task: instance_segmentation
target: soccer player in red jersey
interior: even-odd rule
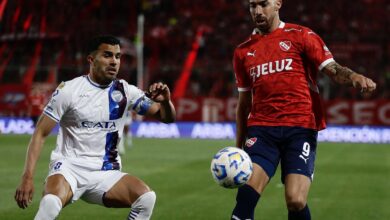
[[[322,111],[316,79],[318,71],[324,73],[337,83],[345,85],[350,85],[364,92],[370,92],[376,89],[376,84],[370,79],[349,69],[335,62],[331,53],[319,36],[308,28],[299,25],[282,22],[278,16],[283,0],[249,0],[250,13],[256,27],[248,40],[238,46],[234,53],[233,63],[239,94],[236,119],[237,125],[237,132],[236,143],[237,147],[242,148],[249,154],[253,162],[253,173],[247,184],[239,188],[236,199],[237,203],[233,211],[231,219],[253,219],[255,208],[260,196],[280,162],[282,173],[281,179],[285,187],[285,198],[288,210],[288,219],[311,219],[310,213],[307,203],[307,197],[313,176],[317,139],[317,132],[325,128],[324,115]]]

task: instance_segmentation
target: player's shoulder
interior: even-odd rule
[[[249,47],[256,42],[252,37],[248,37],[246,40],[241,43],[237,45],[235,49],[238,50],[245,49]]]
[[[122,79],[116,79],[114,82],[114,84],[122,84],[124,88],[128,88],[126,89],[131,90],[137,88],[137,87],[127,82],[126,80]]]
[[[120,83],[124,85],[125,86],[134,86],[130,84],[125,80],[123,79],[118,79],[114,81],[117,83]]]
[[[70,87],[74,87],[75,82],[73,78],[72,80],[64,81],[63,81],[57,86],[56,91],[60,91],[61,90],[63,92],[69,91],[73,88]]]
[[[125,89],[129,95],[130,96],[132,96],[142,93],[141,89],[140,89],[136,86],[129,83],[125,80],[121,79],[116,80],[116,83],[118,83],[122,84]]]
[[[236,46],[236,50],[239,49],[241,49],[249,46],[251,42],[251,38],[250,37],[248,38],[247,39]]]
[[[62,81],[57,87],[53,94],[53,97],[59,95],[59,97],[63,97],[61,99],[65,97],[70,97],[71,100],[74,94],[81,88],[84,86],[81,84],[85,83],[86,77],[87,76],[80,76],[67,81]]]
[[[237,45],[234,51],[235,56],[241,57],[241,54],[245,54],[251,47],[252,45],[256,43],[256,41],[252,36],[248,38],[246,38],[248,39],[243,42]]]
[[[66,90],[71,90],[80,86],[80,84],[85,83],[87,76],[80,76],[75,78],[74,78],[70,80],[61,82],[58,87],[62,87],[60,88]]]

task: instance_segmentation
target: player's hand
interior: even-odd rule
[[[16,189],[15,196],[15,200],[20,208],[24,209],[28,207],[28,206],[32,201],[34,190],[33,180],[32,178],[28,178],[22,177],[22,181],[18,188]]]
[[[147,96],[151,99],[156,102],[160,102],[169,101],[170,99],[170,91],[167,85],[163,83],[159,82],[158,83],[154,83],[151,85],[150,85],[149,89],[146,93]]]
[[[375,90],[376,88],[376,83],[372,80],[360,74],[353,74],[351,77],[352,84],[354,88],[361,89],[359,90],[363,93],[367,92],[371,92]]]

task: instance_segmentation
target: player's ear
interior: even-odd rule
[[[92,54],[89,54],[87,57],[88,64],[89,62],[90,64],[93,63],[94,58]]]
[[[280,10],[280,9],[282,5],[282,0],[275,0],[275,4],[276,8],[275,9],[276,11]]]

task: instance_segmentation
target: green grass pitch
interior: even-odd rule
[[[228,219],[235,202],[235,190],[224,189],[213,182],[209,169],[211,158],[222,147],[232,145],[234,141],[177,139],[135,139],[133,148],[128,150],[123,159],[123,171],[137,176],[144,180],[157,194],[157,201],[152,219],[159,220],[218,220]],[[390,219],[390,146],[377,144],[320,143],[317,149],[316,171],[309,198],[309,203],[313,219],[320,220],[338,219],[345,220]],[[19,209],[14,201],[14,193],[19,182],[23,167],[26,149],[30,137],[19,135],[0,135],[0,220],[12,220],[33,219],[38,207],[43,185],[48,169],[49,155],[54,146],[55,140],[54,136],[47,139],[42,155],[38,163],[34,180],[35,186],[35,193],[32,205],[25,210]],[[264,192],[256,210],[256,219],[284,220],[288,218],[285,206],[283,186],[280,182],[280,175],[278,171]],[[88,204],[80,200],[63,209],[58,219],[125,219],[130,209],[110,209],[95,205]]]

